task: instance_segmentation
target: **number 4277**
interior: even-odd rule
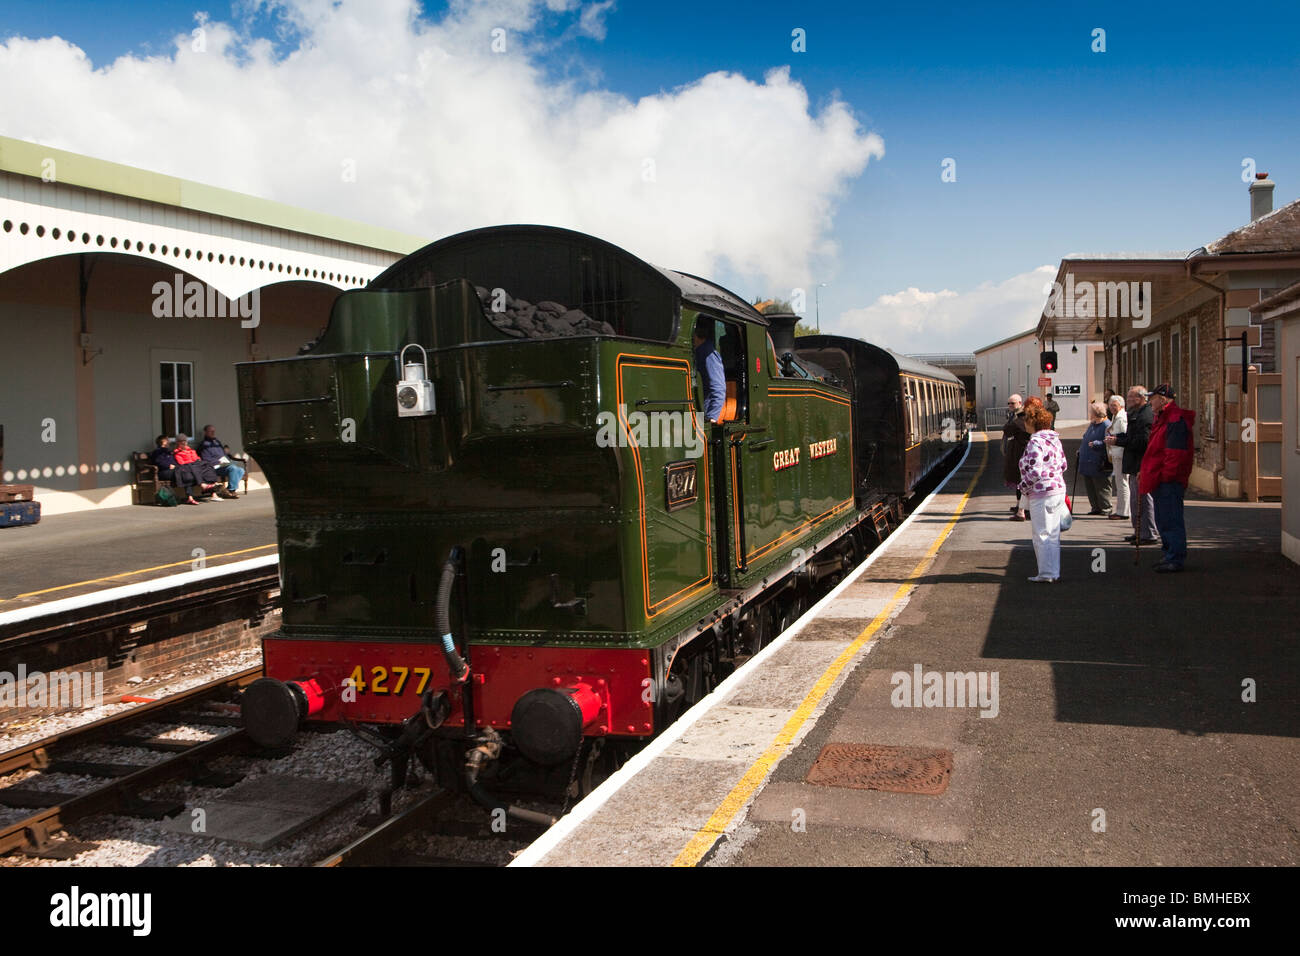
[[[370,678],[367,683],[362,666],[358,665],[354,669],[346,683],[354,687],[358,694],[371,693],[377,695],[401,695],[412,677],[416,678],[415,695],[422,695],[431,677],[431,669],[426,667],[411,668],[395,666],[391,667],[376,666],[370,667]]]

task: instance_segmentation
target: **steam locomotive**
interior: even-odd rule
[[[599,238],[557,228],[518,225],[479,229],[434,242],[392,265],[366,288],[339,295],[322,335],[295,358],[242,363],[237,370],[244,441],[270,482],[276,506],[283,612],[281,628],[264,642],[265,677],[246,690],[242,714],[251,737],[267,747],[287,746],[303,721],[347,722],[368,734],[393,762],[396,783],[414,754],[447,785],[474,792],[582,790],[599,770],[658,732],[791,622],[901,517],[905,500],[965,439],[963,388],[954,376],[849,337],[794,335],[796,316],[766,316],[712,281],[651,265]],[[726,402],[717,422],[709,422],[691,336],[701,318],[725,369]]]

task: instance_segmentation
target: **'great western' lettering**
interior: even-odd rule
[[[810,444],[810,459],[816,459],[837,453],[837,439],[833,438],[824,441],[814,442]]]

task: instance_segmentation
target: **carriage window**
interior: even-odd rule
[[[910,378],[905,380],[908,412],[909,438],[909,444],[914,444],[918,440],[919,430],[919,395],[916,381]]]

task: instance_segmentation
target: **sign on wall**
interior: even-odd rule
[[[1082,386],[1077,384],[1065,385],[1059,384],[1052,387],[1054,396],[1077,396],[1082,394]]]

